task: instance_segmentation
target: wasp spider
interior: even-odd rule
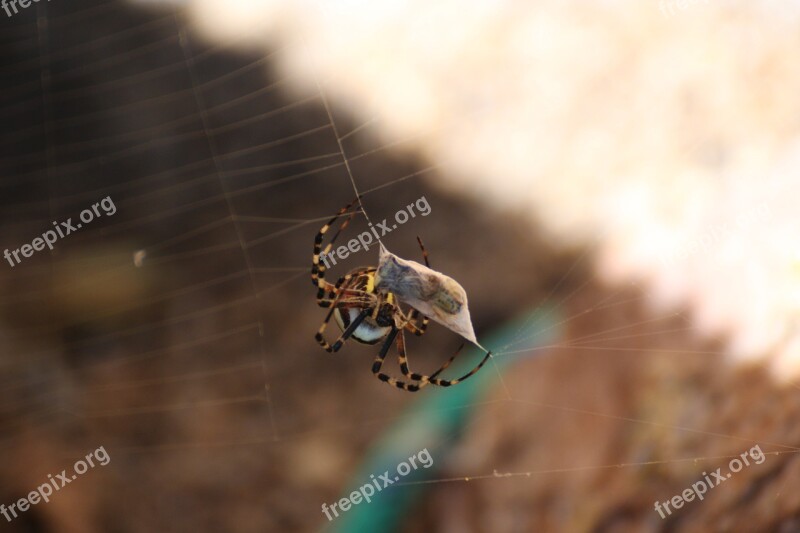
[[[458,379],[448,380],[436,377],[445,370],[461,351],[464,344],[438,369],[431,376],[413,372],[409,369],[406,353],[404,332],[408,331],[418,336],[425,334],[429,320],[413,308],[404,311],[394,293],[377,290],[375,279],[376,267],[360,267],[352,270],[332,285],[325,278],[327,268],[320,258],[321,253],[328,254],[337,238],[355,216],[358,210],[349,211],[360,201],[357,199],[344,207],[327,223],[321,228],[315,238],[311,272],[312,282],[317,289],[317,304],[329,310],[315,338],[327,352],[337,352],[349,338],[361,343],[375,345],[383,340],[383,344],[373,363],[372,372],[382,381],[412,393],[429,384],[445,387],[457,384],[476,373],[492,355],[488,352],[476,367]],[[398,380],[382,372],[383,363],[393,343],[396,344],[400,369],[407,381]],[[324,333],[332,317],[343,332],[331,345],[325,340]],[[322,244],[324,237],[333,224],[342,216],[346,217],[323,251]],[[427,254],[422,241],[418,238],[426,266],[430,267]]]

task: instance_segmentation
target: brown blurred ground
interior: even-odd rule
[[[800,408],[795,388],[776,389],[760,370],[731,371],[713,352],[720,347],[693,339],[683,315],[656,321],[635,302],[611,307],[599,317],[593,312],[571,323],[565,345],[601,331],[614,331],[583,341],[583,347],[557,347],[541,358],[523,361],[505,376],[514,400],[489,404],[471,424],[472,431],[463,446],[453,451],[456,459],[442,478],[499,473],[499,478],[435,484],[425,507],[428,526],[406,527],[405,531],[585,531],[606,532],[651,531],[798,531],[797,511],[796,446],[800,433],[793,422]],[[707,494],[704,501],[692,501],[663,521],[654,509],[654,502],[668,500],[719,467],[725,472],[729,461],[757,444],[768,455],[762,464],[747,467]],[[595,286],[587,289],[566,306],[565,315],[574,316],[615,293]],[[612,302],[637,297],[637,292],[616,293]],[[498,389],[494,397],[503,401],[504,392]],[[629,334],[624,340],[602,340]],[[652,323],[630,327],[648,319]]]

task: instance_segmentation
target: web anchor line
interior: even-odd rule
[[[318,79],[315,78],[315,82],[319,91],[320,96],[328,117],[333,132],[336,139],[343,162],[347,171],[348,175],[362,211],[369,225],[373,225],[362,201],[363,194],[361,194],[355,181],[353,173],[343,145],[342,138],[340,135],[334,119],[328,99]],[[381,248],[385,249],[385,245],[379,236],[376,235]]]

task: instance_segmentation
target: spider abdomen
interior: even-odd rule
[[[359,342],[372,345],[377,343],[388,335],[391,329],[391,324],[384,326],[379,324],[376,320],[371,317],[366,317],[352,334],[352,338]],[[362,310],[357,308],[341,309],[337,307],[334,311],[334,318],[343,332],[355,318],[360,314]]]

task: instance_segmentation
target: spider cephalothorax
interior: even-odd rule
[[[322,250],[322,241],[326,233],[338,218],[344,216],[356,204],[355,199],[322,227],[315,238],[312,262],[312,282],[317,289],[317,304],[330,310],[316,335],[317,342],[329,352],[337,352],[350,337],[364,344],[375,344],[384,341],[371,370],[380,380],[407,391],[416,391],[429,384],[446,387],[456,384],[477,372],[491,356],[489,352],[472,371],[455,380],[445,380],[437,377],[457,356],[461,348],[433,374],[425,375],[411,372],[407,362],[404,332],[409,331],[420,337],[426,331],[429,321],[418,309],[431,309],[434,319],[450,327],[454,324],[460,327],[466,308],[466,294],[456,282],[430,269],[427,252],[419,239],[427,272],[422,274],[410,266],[414,262],[395,261],[396,267],[382,268],[383,280],[379,280],[377,267],[360,267],[352,270],[333,284],[325,280],[326,267],[320,259],[321,254],[329,252],[340,233],[345,229],[356,213],[352,211],[345,219],[327,246]],[[411,383],[398,380],[382,372],[381,368],[392,343],[396,343],[400,370]],[[325,340],[324,332],[332,317],[343,332],[332,345]],[[395,287],[411,301],[418,305],[405,311],[391,287]],[[470,323],[467,338],[475,342]],[[439,275],[432,278],[431,273]]]

